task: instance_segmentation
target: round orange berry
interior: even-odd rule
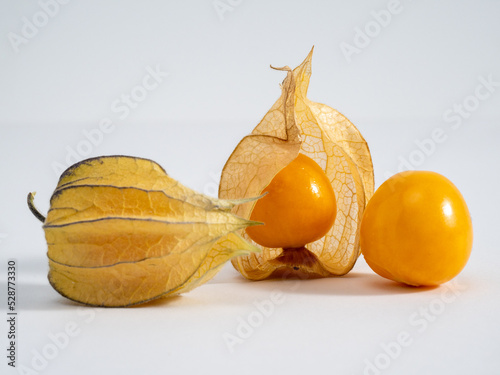
[[[255,203],[250,219],[263,222],[264,226],[254,226],[246,229],[247,234],[257,243],[263,246],[273,248],[300,248],[323,237],[330,229],[335,221],[336,213],[336,201],[334,192],[330,181],[322,169],[314,160],[300,153],[293,161],[277,173],[270,183],[261,193],[268,193]]]
[[[361,250],[369,266],[379,275],[392,280],[415,286],[435,286],[450,280],[461,272],[468,260],[471,252],[473,237],[472,223],[468,208],[462,195],[452,182],[438,173],[423,171],[408,171],[394,175],[379,187],[367,205],[362,221],[360,234]]]

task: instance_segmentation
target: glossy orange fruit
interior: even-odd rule
[[[379,187],[367,205],[361,224],[361,250],[369,266],[379,275],[392,280],[415,286],[435,286],[450,280],[461,272],[468,260],[471,252],[473,237],[472,223],[468,208],[462,195],[452,182],[438,173],[423,171],[408,171],[394,175]]]
[[[250,220],[265,222],[263,226],[256,226],[246,229],[247,234],[259,245],[274,248],[299,248],[323,237],[334,224],[337,209],[335,195],[330,181],[320,166],[314,160],[300,153],[291,163],[277,173],[268,186],[261,193],[269,193],[257,201],[251,214]]]

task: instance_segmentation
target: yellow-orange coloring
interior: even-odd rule
[[[264,222],[265,226],[256,226],[247,228],[246,230],[251,239],[263,246],[274,248],[299,248],[323,237],[330,229],[334,223],[336,215],[336,201],[334,191],[328,178],[319,165],[314,160],[300,153],[296,158],[276,175],[262,193],[268,193],[256,203],[251,215],[250,220]]]
[[[435,286],[450,280],[461,272],[466,264],[471,252],[473,238],[472,221],[465,200],[452,182],[438,173],[423,171],[406,171],[398,174],[390,178],[379,187],[368,204],[362,220],[361,229],[361,248],[366,261],[374,271],[385,278],[415,286]]]

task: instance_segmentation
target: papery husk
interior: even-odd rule
[[[137,305],[157,298],[171,296],[186,292],[211,279],[226,261],[236,256],[260,250],[233,232],[258,223],[235,216],[230,211],[234,206],[248,200],[227,201],[209,197],[198,193],[184,186],[170,176],[157,164],[151,160],[124,156],[104,156],[83,161],[67,169],[61,177],[51,199],[49,212],[44,220],[43,227],[48,245],[49,271],[49,280],[54,289],[67,298],[87,305],[113,307]],[[214,248],[214,243],[224,237],[224,245]],[[28,200],[31,210],[36,212],[30,195]]]
[[[306,96],[311,74],[311,62],[313,49],[305,59],[294,71],[287,67],[278,69],[288,73],[281,86],[283,93],[252,132],[241,140],[225,164],[220,181],[219,198],[227,199],[258,196],[277,173],[301,153],[312,158],[321,166],[331,182],[337,199],[337,214],[335,224],[324,237],[312,243],[306,244],[305,248],[297,251],[263,247],[252,241],[245,231],[240,231],[243,238],[262,248],[262,252],[232,259],[233,266],[247,279],[258,280],[289,270],[322,276],[344,275],[352,269],[360,253],[359,244],[359,229],[364,209],[374,190],[373,166],[368,145],[356,127],[343,115],[331,107],[310,101]],[[232,208],[234,214],[249,219],[255,202],[249,202]]]

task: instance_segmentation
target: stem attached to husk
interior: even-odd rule
[[[34,203],[34,197],[36,193],[35,192],[33,193],[30,192],[27,197],[27,203],[30,210],[36,218],[40,220],[43,224],[45,222],[46,218],[46,217],[41,214],[35,206]]]

